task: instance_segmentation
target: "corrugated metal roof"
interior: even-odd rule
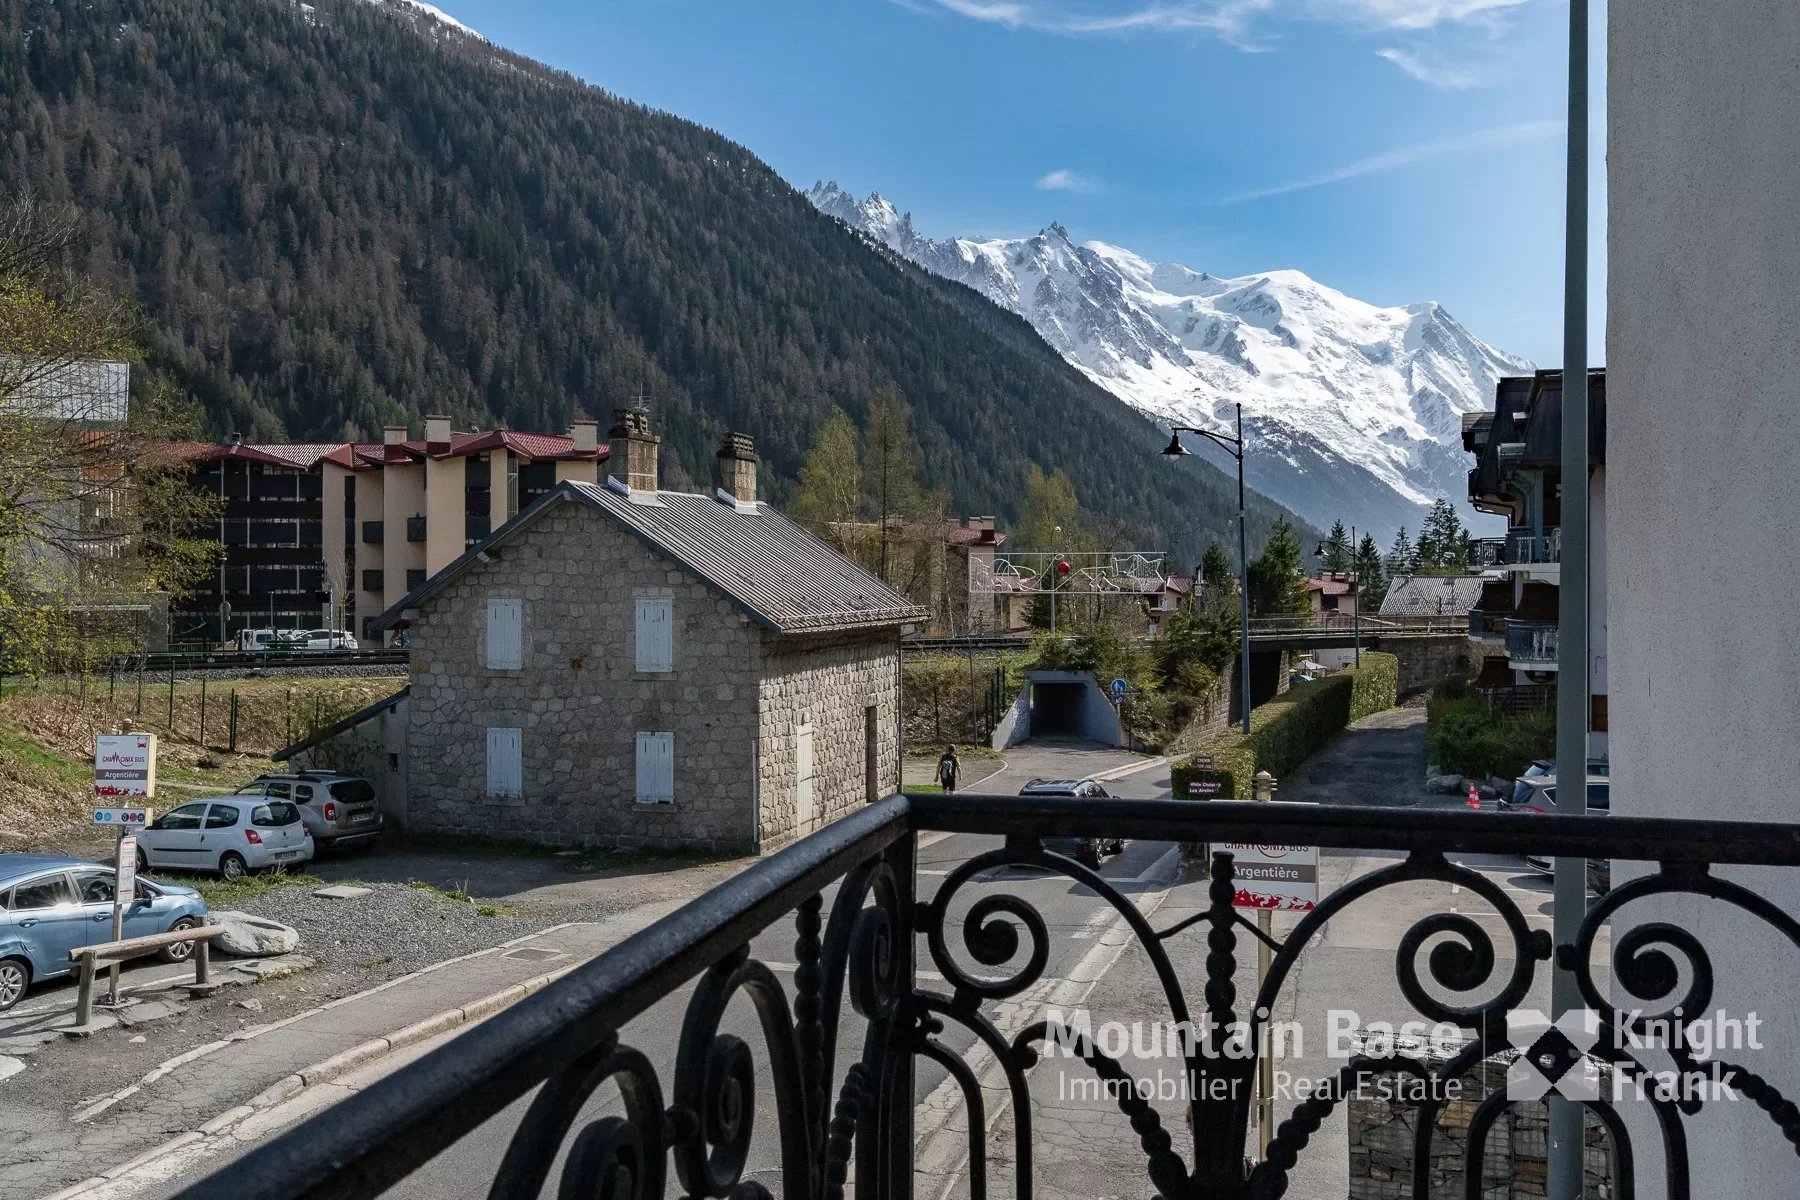
[[[1436,617],[1464,616],[1480,602],[1485,578],[1478,576],[1435,576],[1415,575],[1396,578],[1391,584],[1379,610],[1381,616],[1403,616]]]
[[[641,493],[631,499],[603,485],[566,481],[430,579],[374,621],[375,628],[384,628],[398,620],[401,609],[418,606],[468,566],[482,551],[513,536],[561,502],[574,501],[617,522],[656,551],[723,592],[763,626],[784,634],[889,626],[923,620],[928,613],[764,503],[740,508],[709,496],[673,492]]]

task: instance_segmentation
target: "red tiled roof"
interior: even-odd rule
[[[1351,594],[1355,589],[1355,585],[1349,580],[1328,578],[1324,579],[1310,578],[1305,581],[1303,586],[1306,591],[1318,591],[1331,596],[1339,596]]]
[[[1005,543],[1006,535],[993,530],[972,529],[957,522],[946,522],[944,529],[944,540],[949,545],[971,545],[980,544],[999,545]]]
[[[343,449],[342,443],[254,444],[239,443],[229,444],[197,442],[177,442],[168,444],[164,452],[172,461],[209,462],[228,460],[256,461],[296,470],[308,470],[323,458]]]
[[[429,458],[447,458],[462,457],[502,448],[532,460],[582,460],[603,461],[609,456],[609,446],[602,441],[594,451],[576,451],[572,437],[564,435],[497,430],[484,432],[453,434],[447,450],[434,451],[431,443],[416,439],[398,443],[357,443],[341,447],[329,457],[334,463],[354,469],[366,469],[379,465],[419,462]]]

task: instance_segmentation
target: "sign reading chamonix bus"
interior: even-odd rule
[[[1233,906],[1268,910],[1305,911],[1314,908],[1318,899],[1318,846],[1226,844],[1218,848],[1233,855],[1236,889]]]

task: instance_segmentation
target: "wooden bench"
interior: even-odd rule
[[[189,942],[194,942],[195,984],[202,985],[209,983],[209,942],[225,932],[222,926],[208,925],[75,948],[68,953],[78,972],[77,1030],[91,1024],[94,982],[100,968],[120,963],[169,946]]]

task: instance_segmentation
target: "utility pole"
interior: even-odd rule
[[[1587,812],[1587,734],[1589,719],[1588,632],[1588,510],[1589,460],[1587,374],[1588,236],[1588,0],[1570,0],[1568,66],[1566,226],[1561,452],[1562,481],[1557,722],[1558,807],[1580,817]],[[1547,1200],[1581,1200],[1584,1190],[1583,1160],[1585,1111],[1582,1105],[1553,1092],[1549,1098]],[[1558,855],[1554,864],[1553,938],[1557,946],[1573,945],[1586,912],[1586,860]],[[1552,975],[1552,1020],[1584,1006],[1575,972],[1557,964]]]

